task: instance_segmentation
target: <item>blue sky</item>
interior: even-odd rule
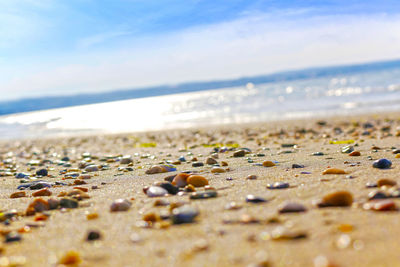
[[[97,0],[0,0],[0,100],[34,96],[70,94],[157,85],[166,83],[173,84],[182,82],[233,78],[307,67],[400,58],[400,1],[250,1],[232,0],[228,1],[196,0],[117,0],[107,1]]]

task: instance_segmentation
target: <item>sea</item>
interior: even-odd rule
[[[310,70],[310,74],[294,79],[292,74],[285,78],[285,74],[281,74],[279,80],[259,83],[257,79],[253,82],[249,78],[244,84],[215,89],[209,89],[192,92],[179,93],[76,106],[5,115],[0,117],[0,139],[11,139],[64,136],[92,134],[137,132],[243,123],[266,122],[280,120],[331,116],[336,115],[353,115],[358,114],[387,112],[400,110],[400,62],[393,64],[381,64],[379,68],[359,68],[355,70],[349,67],[337,68],[331,72]]]

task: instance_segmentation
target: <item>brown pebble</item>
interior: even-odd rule
[[[382,211],[392,211],[397,210],[397,207],[393,200],[387,199],[379,199],[377,200],[369,201],[363,205],[363,208],[367,210]]]
[[[214,167],[211,169],[211,173],[224,173],[227,171],[223,168],[219,167]]]
[[[190,175],[187,179],[187,183],[193,185],[195,187],[203,187],[209,184],[208,180],[204,177],[200,175]]]
[[[75,179],[77,180],[74,180],[73,184],[75,185],[79,185],[88,184],[84,181],[79,179]]]
[[[39,190],[33,193],[32,194],[33,197],[46,196],[51,196],[52,194],[52,192],[46,188]]]
[[[26,197],[26,195],[25,191],[18,191],[20,192],[15,192],[10,195],[10,198],[17,198]]]
[[[225,166],[223,167],[228,166],[228,163],[224,161],[221,161],[221,166]]]
[[[184,173],[180,173],[176,175],[172,181],[172,184],[178,187],[185,187],[187,184],[187,180],[190,175],[191,174]]]
[[[81,261],[80,255],[78,252],[74,251],[70,250],[72,251],[68,251],[60,260],[59,263],[65,265],[75,266],[79,264],[82,260]]]
[[[206,159],[206,164],[211,165],[219,163],[214,159],[214,158],[210,157]]]
[[[349,156],[361,156],[361,153],[358,151],[354,151],[350,153]]]
[[[336,168],[330,168],[324,171],[323,172],[322,174],[324,175],[329,174],[346,174],[346,172],[344,170]]]
[[[292,202],[288,202],[288,203],[283,204],[283,206],[279,208],[279,213],[284,213],[301,212],[305,212],[307,210],[305,206],[299,203]]]
[[[264,167],[272,167],[277,165],[273,162],[271,161],[264,161],[263,164]]]
[[[117,199],[111,204],[110,209],[111,212],[127,211],[131,206],[132,205],[130,201],[126,199]]]
[[[256,180],[257,179],[257,175],[249,175],[245,178],[248,180]]]
[[[160,216],[156,214],[153,212],[149,213],[148,213],[144,215],[143,216],[143,221],[150,222],[154,223],[155,222],[160,220]]]
[[[351,206],[353,202],[353,198],[352,194],[346,191],[338,191],[324,196],[322,200],[318,205],[320,207],[342,207]]]
[[[397,183],[397,182],[391,179],[387,179],[383,178],[384,179],[380,179],[377,181],[377,185],[378,187],[387,186],[391,187],[396,185]]]

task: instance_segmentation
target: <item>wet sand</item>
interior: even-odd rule
[[[6,266],[7,262],[20,263],[26,266],[56,266],[69,250],[79,254],[79,266],[250,266],[388,266],[400,266],[399,246],[400,226],[400,211],[373,211],[363,209],[369,193],[378,188],[366,188],[366,183],[385,178],[399,182],[399,159],[392,151],[400,146],[400,113],[387,114],[277,122],[207,128],[118,135],[73,137],[33,140],[3,141],[1,147],[2,171],[0,197],[3,222],[0,227],[5,240],[9,232],[20,231],[25,225],[31,225],[19,241],[3,243],[0,264]],[[60,182],[71,184],[77,179],[65,179],[67,173],[59,172],[73,168],[72,173],[82,174],[79,164],[85,157],[87,164],[109,166],[109,169],[90,172],[91,179],[78,179],[87,183],[79,186],[88,188],[89,199],[79,200],[79,208],[47,210],[28,217],[25,212],[34,198],[30,195],[37,190],[25,189],[27,197],[9,198],[23,183],[13,175],[20,173],[30,173],[32,179],[36,171],[45,168],[49,176],[37,178],[51,183]],[[194,171],[205,177],[218,194],[216,198],[192,200],[189,192],[150,199],[142,189],[183,171]],[[193,223],[175,225],[169,220],[170,206],[153,207],[157,198],[173,203],[184,202],[200,211]],[[355,198],[351,206],[318,208],[315,203],[325,195],[345,189]],[[226,162],[229,166],[221,166],[227,172],[216,174],[211,172],[212,166],[204,163],[216,147],[225,147],[229,150],[217,152],[219,164]],[[175,166],[177,171],[154,174],[145,173],[152,165],[178,162],[182,155],[187,161]],[[287,201],[299,203],[307,208],[306,212],[279,214],[278,209]],[[119,198],[129,199],[133,205],[127,211],[110,212],[110,203]],[[51,186],[52,196],[43,198],[61,199],[58,194],[74,190],[72,185]],[[362,155],[354,158],[340,149],[348,144],[338,142],[354,140],[351,144]],[[373,160],[387,158],[393,163],[390,169],[372,168]],[[265,187],[273,182],[288,182],[290,188],[270,190]],[[143,220],[144,215],[150,212],[165,219],[146,224]],[[255,204],[246,202],[245,197],[250,194],[264,198],[267,202]],[[330,167],[342,169],[348,174],[322,175],[323,171]],[[86,238],[89,230],[101,232],[101,239],[89,242]],[[233,157],[233,153],[241,148],[248,148],[250,152],[243,157]],[[132,165],[120,164],[121,155],[132,155]],[[59,165],[60,159],[67,156],[71,167]],[[235,201],[239,209],[227,210],[226,204]],[[276,165],[272,167],[258,166],[265,161],[273,161]],[[13,209],[18,212],[6,221],[5,215]],[[194,157],[205,166],[192,167]],[[98,219],[87,220],[88,214],[98,213]],[[132,171],[119,171],[119,167],[131,167]],[[400,198],[389,198],[399,207]],[[292,164],[303,164],[305,168],[292,168]],[[249,175],[257,175],[257,180],[245,179]],[[323,156],[312,156],[316,152],[323,152]],[[388,192],[392,189],[386,187],[379,190]],[[36,221],[42,218],[44,213],[48,220]],[[285,234],[278,235],[282,228]],[[205,191],[202,187],[195,191]]]

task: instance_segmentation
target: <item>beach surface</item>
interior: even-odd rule
[[[1,247],[0,266],[18,265],[25,266],[305,266],[400,266],[399,244],[400,218],[398,190],[400,159],[395,149],[400,149],[400,112],[380,115],[347,116],[250,124],[240,124],[131,134],[9,140],[1,142],[1,179],[0,200],[3,242]],[[207,178],[209,187],[182,187],[179,193],[150,198],[148,187],[172,178],[182,172],[194,173]],[[112,204],[117,199],[126,199],[124,211],[110,211]],[[387,158],[393,164],[383,169],[373,167],[373,161]],[[167,172],[151,174],[145,174],[154,165]],[[209,192],[200,196],[206,199],[193,199],[193,188],[197,193]],[[187,223],[177,224],[179,214],[188,218]],[[14,198],[9,198],[15,192],[25,192],[25,196]],[[337,168],[336,174],[322,174],[328,169]],[[342,191],[336,199],[328,194]],[[375,197],[373,190],[379,190],[382,194]],[[56,203],[53,210],[49,208],[48,203]],[[22,185],[28,185],[24,190],[16,189]],[[35,198],[32,194],[45,194]]]

